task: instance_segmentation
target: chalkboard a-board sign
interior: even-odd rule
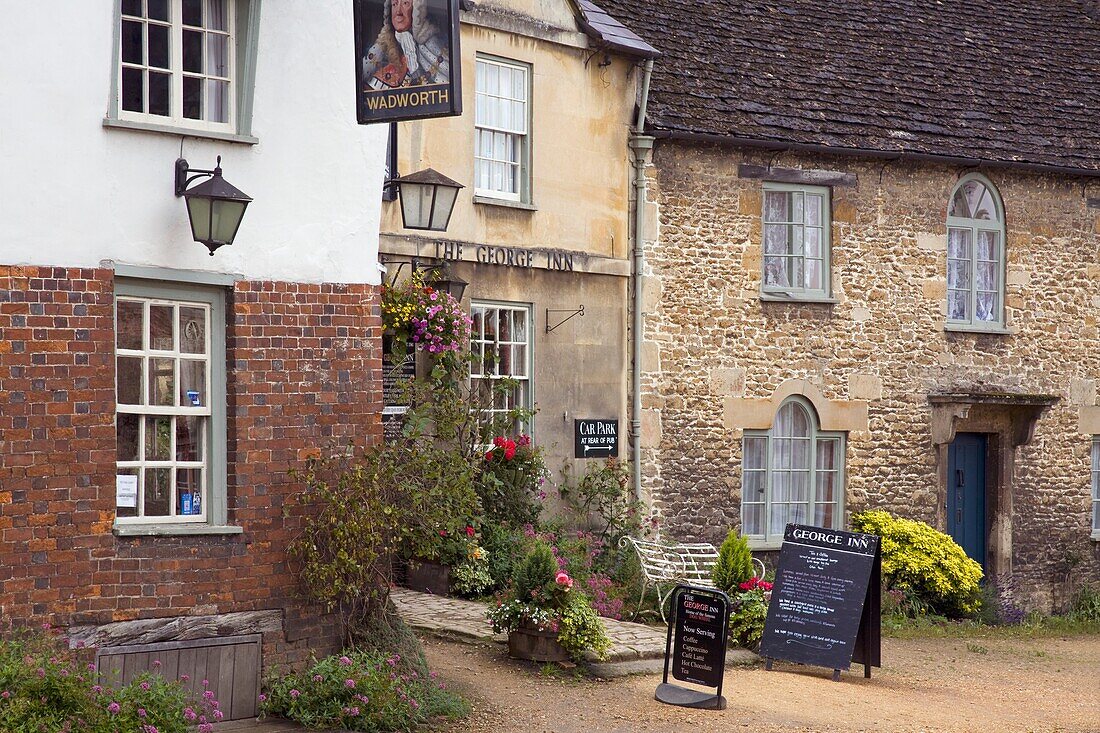
[[[588,419],[575,419],[575,458],[606,458],[618,456],[618,420]]]
[[[834,669],[833,680],[839,680],[840,669],[849,670],[852,661],[864,664],[865,677],[870,677],[870,666],[880,666],[880,570],[879,540],[878,536],[802,525],[788,524],[786,530],[760,650],[770,670],[772,658]]]
[[[722,692],[729,613],[729,600],[725,593],[719,590],[681,585],[674,589],[672,596],[673,615],[669,623],[663,678],[654,695],[658,701],[679,706],[723,710],[727,704]],[[669,683],[670,668],[673,679],[716,689],[714,694],[680,686]]]

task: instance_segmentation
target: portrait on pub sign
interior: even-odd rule
[[[357,111],[359,124],[394,121],[461,114],[460,61],[458,23],[458,0],[354,0],[357,68]]]

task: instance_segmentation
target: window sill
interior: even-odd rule
[[[1100,542],[1100,530],[1096,530],[1092,532],[1090,539],[1095,542]]]
[[[243,533],[243,527],[234,525],[212,525],[203,523],[169,524],[119,524],[115,523],[112,530],[117,537],[164,536],[234,535]]]
[[[747,542],[749,549],[753,551],[777,551],[781,549],[782,545],[782,541],[776,542],[770,542],[763,540],[755,539],[748,539]]]
[[[987,327],[964,324],[946,323],[944,326],[944,332],[972,333],[979,334],[1002,335],[1012,335],[1013,332],[1001,326],[991,326]]]
[[[219,132],[200,129],[150,123],[106,117],[102,122],[103,127],[154,133],[213,139],[227,142],[254,145],[259,143],[259,139],[253,136]]]
[[[758,295],[760,300],[766,302],[803,303],[834,305],[839,303],[838,299],[825,296],[815,295],[794,295],[771,292],[762,292]]]
[[[505,199],[492,198],[487,196],[476,195],[472,198],[474,204],[518,209],[528,211],[538,211],[538,208],[532,204],[520,201],[516,201]]]

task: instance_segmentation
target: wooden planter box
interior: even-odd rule
[[[508,642],[509,655],[514,658],[540,662],[552,662],[569,661],[569,655],[557,640],[557,632],[543,631],[533,628],[520,628],[509,633]]]
[[[407,585],[410,589],[442,596],[448,595],[450,580],[450,567],[429,561],[417,560],[409,560],[407,568]]]

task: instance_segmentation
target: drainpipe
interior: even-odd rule
[[[636,122],[628,143],[633,154],[635,173],[634,181],[635,203],[633,235],[633,260],[631,277],[633,289],[632,370],[632,417],[630,426],[632,450],[634,497],[639,502],[643,500],[641,473],[641,450],[640,445],[642,404],[641,400],[642,312],[642,282],[644,266],[643,234],[645,230],[645,203],[647,199],[647,184],[645,169],[647,154],[652,150],[654,138],[645,134],[646,115],[653,62],[652,57],[645,62],[641,88],[641,94]]]

